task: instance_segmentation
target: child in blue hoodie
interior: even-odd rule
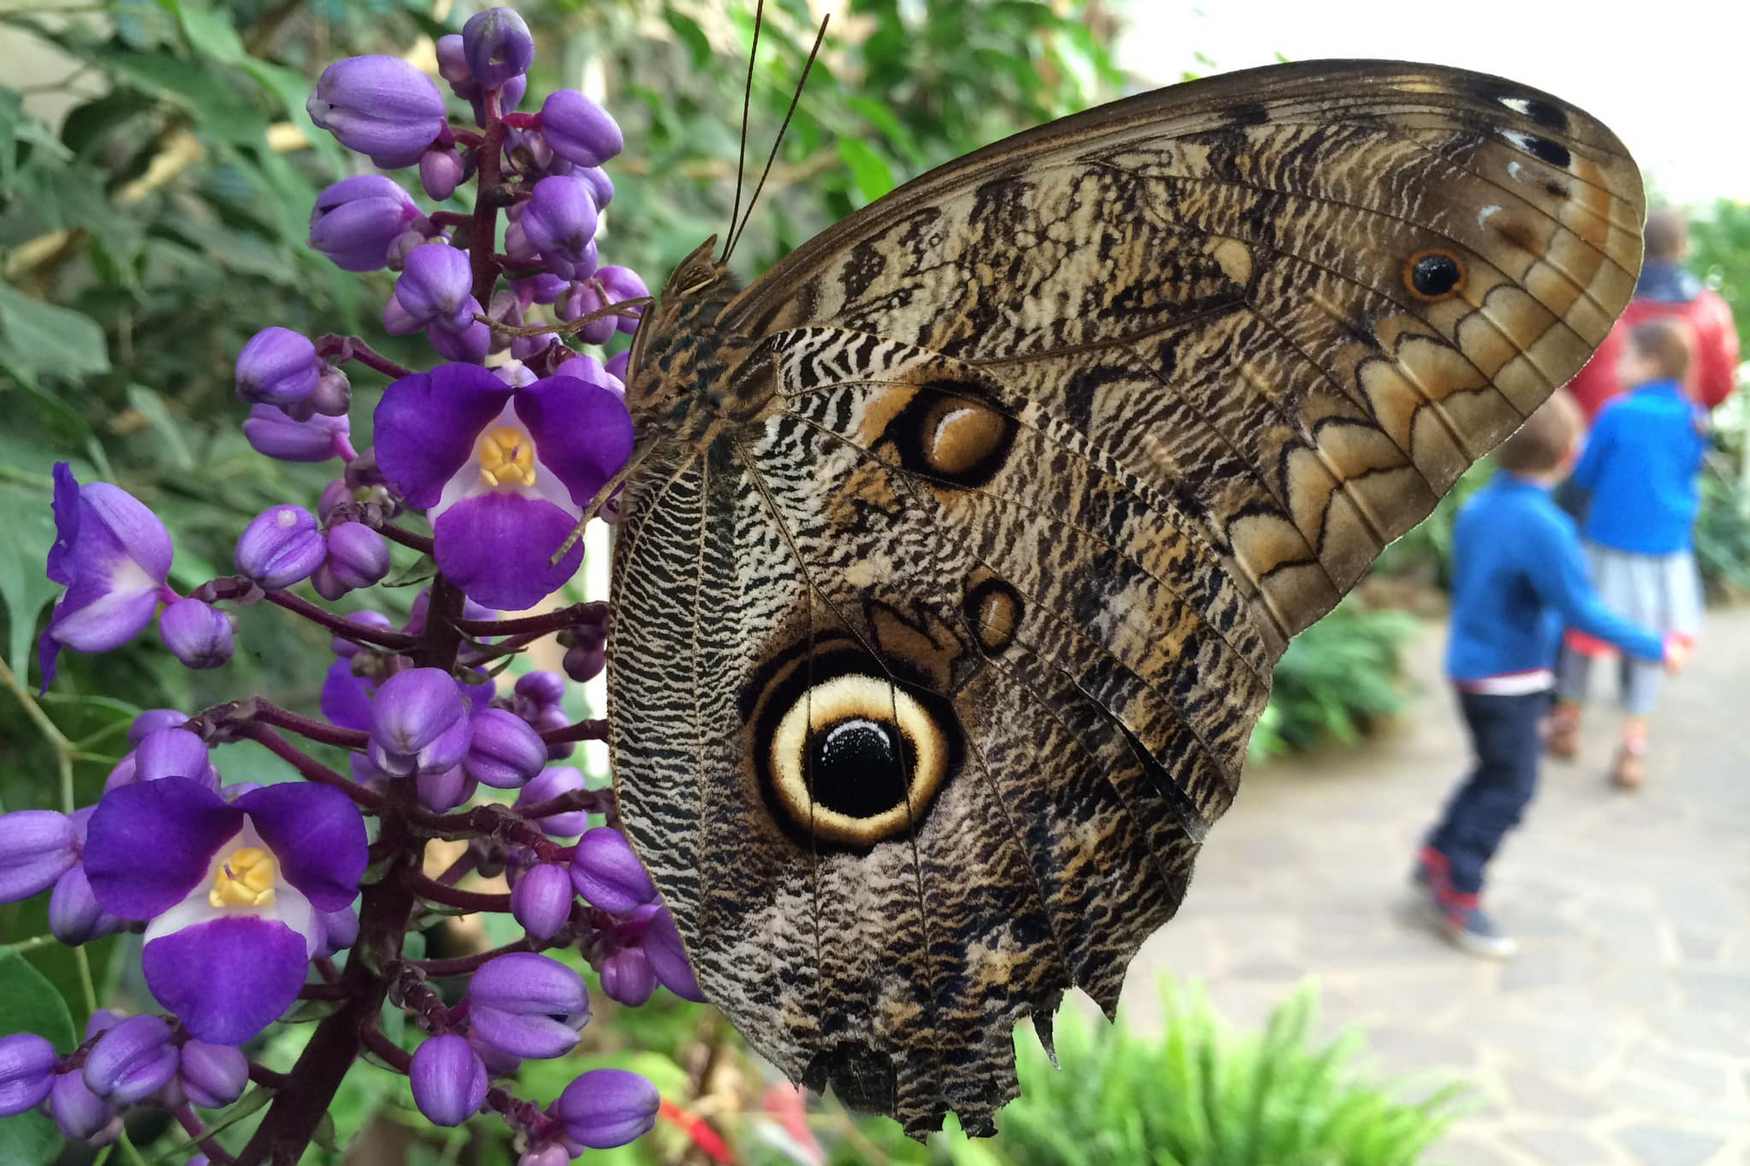
[[[1684,381],[1690,362],[1690,346],[1682,324],[1664,319],[1642,322],[1630,331],[1619,375],[1631,391],[1610,401],[1599,414],[1570,482],[1587,502],[1582,530],[1591,579],[1608,606],[1673,638],[1686,653],[1699,629],[1703,599],[1691,547],[1694,522],[1700,505],[1699,476],[1706,449],[1704,414],[1685,393]],[[1644,662],[1626,659],[1622,671],[1622,701],[1626,714],[1612,776],[1618,787],[1633,789],[1644,781],[1647,722],[1661,684],[1662,669]],[[1581,712],[1593,658],[1615,652],[1583,629],[1570,629],[1559,670],[1558,700],[1548,745],[1553,756],[1572,757],[1577,750]]]
[[[1494,455],[1499,472],[1461,509],[1453,537],[1453,597],[1446,665],[1475,754],[1475,764],[1451,796],[1439,821],[1425,838],[1415,877],[1444,934],[1467,952],[1500,958],[1512,955],[1516,946],[1481,908],[1486,865],[1534,795],[1542,746],[1540,726],[1548,707],[1563,626],[1581,629],[1639,659],[1662,662],[1667,652],[1659,634],[1611,613],[1592,590],[1574,523],[1551,499],[1549,490],[1573,461],[1582,427],[1581,413],[1565,391],[1559,390]]]

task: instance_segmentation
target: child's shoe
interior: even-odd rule
[[[1446,890],[1449,865],[1447,857],[1432,846],[1425,846],[1419,851],[1411,877],[1412,888],[1423,894],[1437,898]]]
[[[1578,706],[1564,702],[1558,702],[1546,723],[1545,734],[1545,749],[1550,757],[1560,760],[1571,760],[1578,756],[1580,739],[1580,711]]]
[[[1459,949],[1479,957],[1502,960],[1512,958],[1518,951],[1517,942],[1500,930],[1497,924],[1474,902],[1474,897],[1466,896],[1456,903],[1449,901],[1440,905],[1440,923],[1442,934]],[[1467,906],[1462,899],[1471,899]]]
[[[1625,745],[1619,748],[1610,775],[1611,782],[1618,788],[1627,791],[1637,790],[1643,785],[1646,775],[1646,769],[1644,752]]]

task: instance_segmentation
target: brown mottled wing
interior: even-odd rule
[[[1285,640],[1330,608],[1386,544],[1584,362],[1630,294],[1640,258],[1641,189],[1636,169],[1607,129],[1555,98],[1497,79],[1413,64],[1346,62],[1275,67],[1151,93],[1024,134],[921,178],[801,248],[731,304],[721,324],[763,342],[773,395],[758,417],[644,472],[630,485],[618,549],[610,695],[616,779],[626,826],[674,914],[705,991],[757,1047],[793,1076],[927,1131],[951,1108],[976,1132],[1015,1091],[1011,1025],[1079,985],[1109,1011],[1136,946],[1175,911],[1206,828],[1231,801],[1250,732]]]

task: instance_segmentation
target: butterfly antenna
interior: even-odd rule
[[[752,84],[754,75],[758,44],[763,18],[763,0],[757,0],[755,18],[747,70],[738,154],[737,178],[734,205],[725,239],[725,249],[720,262],[728,262],[730,247],[730,240],[739,217],[742,192]]]
[[[809,74],[822,46],[830,19],[830,13],[823,17],[822,21],[777,136],[774,141],[760,179],[754,190],[745,215],[741,218],[739,227],[734,231],[725,251],[725,262],[733,251],[751,218],[754,207],[772,168],[784,136],[797,108]]]

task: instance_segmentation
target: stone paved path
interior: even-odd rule
[[[1132,972],[1125,1002],[1132,1023],[1150,1024],[1153,970],[1206,979],[1215,1006],[1234,1022],[1252,1026],[1306,975],[1318,979],[1326,1020],[1364,1029],[1376,1067],[1412,1087],[1460,1078],[1475,1084],[1474,1107],[1431,1161],[1456,1166],[1750,1166],[1750,609],[1714,613],[1699,657],[1671,687],[1656,719],[1648,787],[1636,796],[1614,793],[1602,779],[1614,735],[1615,710],[1600,704],[1580,762],[1544,766],[1542,794],[1495,864],[1488,902],[1523,950],[1502,966],[1458,954],[1410,915],[1405,884],[1412,848],[1466,760],[1455,709],[1438,678],[1441,632],[1431,627],[1411,654],[1421,693],[1404,725],[1364,748],[1250,770],[1236,804],[1212,832],[1182,915],[1145,947]]]

